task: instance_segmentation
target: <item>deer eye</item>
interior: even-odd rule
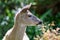
[[[28,17],[32,17],[32,15],[28,15]]]

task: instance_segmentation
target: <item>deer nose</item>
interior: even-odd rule
[[[37,24],[42,24],[44,22],[41,21]]]

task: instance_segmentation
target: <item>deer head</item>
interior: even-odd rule
[[[34,26],[32,25],[42,24],[42,21],[31,13],[29,10],[29,9],[31,6],[31,4],[24,6],[16,16],[15,18],[16,20],[14,21],[19,22],[26,25],[31,25]]]

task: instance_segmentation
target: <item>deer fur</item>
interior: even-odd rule
[[[32,14],[31,13],[29,10],[29,9],[31,5],[31,4],[28,5],[23,7],[20,11],[15,17],[15,19],[13,27],[9,30],[7,32],[3,38],[2,40],[29,40],[28,36],[27,39],[23,39],[25,38],[24,35],[26,35],[25,32],[26,26],[31,25],[36,25],[42,23],[41,22],[41,20],[37,18],[37,17]],[[39,22],[40,22],[41,23],[39,23]]]

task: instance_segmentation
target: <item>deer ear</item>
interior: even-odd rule
[[[31,2],[30,4],[23,7],[21,11],[21,13],[23,13],[27,12],[27,9],[28,11],[31,6]]]

